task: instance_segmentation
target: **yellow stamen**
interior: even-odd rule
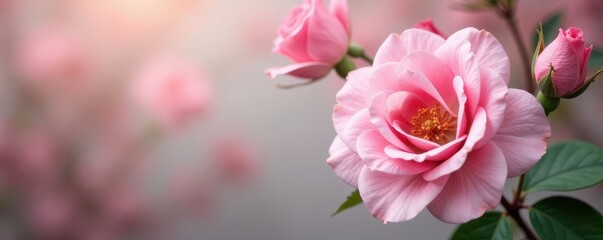
[[[418,110],[416,115],[412,118],[411,123],[413,127],[410,134],[424,139],[441,144],[447,143],[449,140],[449,134],[453,134],[456,130],[456,117],[451,116],[449,112],[441,108],[439,104],[437,104],[433,107],[429,108],[422,108]]]

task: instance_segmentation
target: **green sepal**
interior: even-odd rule
[[[347,55],[345,55],[340,61],[340,62],[336,64],[334,68],[339,76],[340,76],[345,79],[347,77],[348,73],[356,69],[357,69],[356,65],[351,58]]]
[[[560,103],[560,98],[556,97],[551,97],[545,96],[542,92],[538,92],[537,97],[537,99],[543,107],[544,111],[547,116],[553,111],[557,109]]]
[[[550,65],[548,74],[538,82],[539,87],[540,91],[541,92],[546,96],[552,98],[557,98],[556,90],[553,81],[552,77],[553,73],[555,70],[552,65]]]
[[[348,48],[347,54],[352,57],[361,57],[365,54],[364,51],[363,47],[357,44],[353,43],[351,43]]]
[[[538,38],[534,54],[532,59],[531,68],[533,75],[535,70],[535,65],[538,58],[540,54],[544,49],[544,40],[542,24],[541,22],[540,27],[540,28],[536,30]],[[534,78],[535,80],[535,75]]]

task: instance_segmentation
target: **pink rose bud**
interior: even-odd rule
[[[332,0],[328,9],[322,0],[306,0],[303,4],[292,9],[289,16],[285,18],[278,30],[278,36],[274,42],[273,52],[282,54],[295,62],[294,64],[282,67],[274,67],[266,70],[266,74],[273,78],[278,75],[287,74],[301,78],[314,79],[318,79],[326,76],[329,72],[345,55],[349,44],[350,36],[350,31],[347,2],[344,0]]]
[[[433,23],[432,19],[430,17],[429,19],[422,21],[416,24],[414,28],[421,29],[434,33],[441,36],[441,37],[445,39],[448,37],[440,31]]]
[[[583,33],[580,28],[572,27],[564,31],[559,29],[560,32],[556,39],[547,46],[537,58],[534,68],[534,75],[540,86],[542,81],[547,79],[550,71],[550,78],[555,93],[546,93],[547,89],[540,89],[551,97],[564,97],[569,95],[580,88],[585,84],[589,58],[593,47],[585,48],[585,44],[583,38]]]

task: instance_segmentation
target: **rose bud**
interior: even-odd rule
[[[295,62],[294,64],[282,67],[274,67],[266,70],[266,74],[273,78],[279,75],[286,74],[302,78],[315,80],[326,76],[335,65],[340,62],[345,55],[347,51],[350,39],[350,31],[347,2],[344,0],[332,0],[328,9],[322,0],[306,0],[303,4],[292,9],[289,16],[285,18],[278,30],[278,36],[274,41],[273,52],[281,54],[289,58]]]
[[[433,23],[432,19],[430,17],[429,19],[422,21],[418,23],[414,26],[414,28],[421,29],[434,33],[440,36],[445,39],[448,37],[440,31]]]
[[[586,49],[583,37],[583,33],[580,28],[572,27],[564,31],[559,28],[559,34],[556,39],[547,46],[537,57],[534,67],[534,76],[540,87],[541,91],[548,97],[556,98],[559,97],[574,97],[572,93],[577,92],[587,83],[586,78],[589,58],[593,49],[592,45]]]

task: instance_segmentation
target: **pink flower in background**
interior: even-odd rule
[[[448,37],[440,31],[433,23],[432,19],[431,18],[420,22],[415,25],[415,28],[422,29],[436,34],[440,36],[445,39]]]
[[[141,107],[152,115],[159,124],[169,129],[172,129],[181,127],[200,114],[208,107],[210,99],[210,92],[208,79],[204,72],[201,71],[199,66],[174,57],[160,57],[152,59],[144,65],[135,78],[133,84],[134,98]]]
[[[566,30],[559,29],[559,34],[555,40],[548,45],[538,57],[535,64],[534,71],[535,78],[539,82],[546,78],[549,72],[551,66],[553,67],[552,80],[557,97],[563,97],[582,87],[585,82],[587,73],[590,55],[593,49],[592,45],[586,49],[582,30],[578,28],[572,27]]]
[[[245,141],[240,137],[233,137],[222,139],[215,143],[214,161],[216,169],[221,175],[222,178],[239,183],[248,183],[256,178],[259,172],[260,168],[259,154],[257,149],[253,148],[252,142]]]
[[[346,54],[350,38],[350,29],[348,15],[348,8],[346,0],[331,0],[329,10],[322,0],[306,0],[303,4],[292,9],[290,14],[282,23],[278,31],[278,36],[274,42],[273,52],[282,54],[288,57],[296,63],[288,66],[270,68],[265,71],[272,79],[278,75],[287,74],[302,78],[313,79],[318,79],[327,75],[330,71]]]
[[[49,28],[37,31],[25,37],[18,47],[17,52],[17,69],[20,76],[27,80],[29,84],[39,89],[44,90],[48,88],[63,92],[67,91],[71,93],[82,88],[88,77],[89,63],[82,47],[75,37],[65,30],[54,28]]]
[[[358,188],[365,205],[374,216],[386,222],[396,222],[412,219],[425,208],[442,221],[453,223],[467,222],[480,216],[487,210],[496,207],[500,200],[506,179],[524,173],[535,164],[545,152],[547,139],[550,135],[550,128],[542,108],[535,98],[527,92],[507,87],[510,72],[508,56],[500,44],[488,31],[466,28],[455,33],[447,39],[433,33],[417,29],[409,29],[400,34],[391,34],[377,51],[373,67],[361,68],[350,73],[345,84],[336,97],[338,104],[334,107],[333,120],[337,135],[330,149],[330,156],[327,161],[337,175],[347,183]]]
[[[76,209],[80,207],[72,194],[60,189],[41,189],[35,189],[25,198],[29,223],[34,227],[35,233],[42,237],[50,239],[63,239],[67,238],[75,223],[79,213],[80,212]]]

